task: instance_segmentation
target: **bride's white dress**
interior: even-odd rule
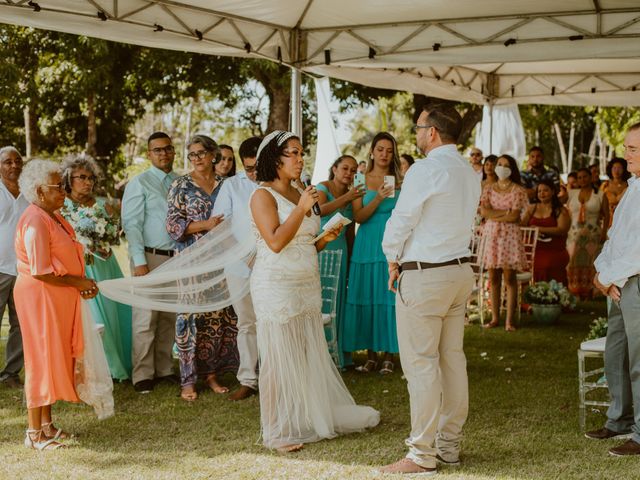
[[[263,443],[267,448],[278,448],[286,445],[311,442],[334,437],[340,433],[359,431],[379,424],[379,412],[370,407],[356,405],[331,359],[325,338],[321,313],[322,302],[317,254],[313,240],[320,227],[320,217],[313,215],[305,218],[294,238],[280,253],[274,253],[267,245],[252,220],[252,227],[257,241],[257,254],[250,281],[251,292],[257,320],[257,337],[260,360],[259,386]],[[276,200],[280,222],[284,223],[296,205],[269,187],[259,187],[268,191]]]

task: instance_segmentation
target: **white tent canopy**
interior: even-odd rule
[[[300,70],[369,85],[482,104],[539,103],[574,105],[639,105],[640,99],[640,2],[636,0],[540,0],[536,1],[462,0],[347,0],[0,0],[0,22],[74,33],[146,46],[211,54],[264,58],[282,62]]]

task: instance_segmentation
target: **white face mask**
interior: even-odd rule
[[[495,168],[495,172],[497,176],[500,180],[508,179],[511,175],[511,169],[508,167],[500,166],[496,166]]]

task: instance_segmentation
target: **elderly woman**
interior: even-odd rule
[[[227,393],[228,389],[217,382],[218,376],[228,372],[238,373],[239,357],[237,346],[237,319],[231,306],[219,311],[204,313],[178,313],[176,324],[176,341],[180,366],[181,386],[181,398],[187,401],[193,401],[197,398],[196,383],[199,376],[204,377],[207,384],[215,393]],[[169,235],[176,241],[177,249],[182,250],[195,242],[222,221],[222,216],[211,216],[214,204],[223,182],[213,169],[218,164],[220,155],[219,148],[215,141],[208,136],[196,135],[188,143],[188,157],[194,170],[174,181],[168,196],[168,211],[166,225]]]
[[[76,226],[76,222],[81,222],[79,214],[88,214],[106,220],[111,226],[103,238],[106,244],[118,242],[118,221],[113,210],[103,199],[95,198],[94,189],[97,181],[102,177],[100,168],[92,158],[85,155],[76,155],[68,158],[63,162],[62,171],[63,184],[67,195],[64,206],[60,212],[73,227],[84,245],[86,263],[85,270],[86,276],[96,282],[124,277],[110,246],[92,246],[90,240],[82,238],[81,229]],[[95,323],[105,326],[102,338],[105,352],[112,377],[119,380],[130,379],[132,367],[132,319],[131,307],[113,301],[99,294],[88,303]],[[116,235],[108,235],[110,230]]]
[[[25,394],[28,412],[28,428],[24,442],[26,447],[40,450],[56,449],[64,445],[58,441],[68,438],[69,434],[55,427],[52,422],[52,405],[59,400],[79,402],[74,383],[75,360],[81,356],[84,348],[80,310],[81,297],[87,299],[94,298],[98,291],[95,281],[85,278],[83,247],[76,239],[73,229],[56,211],[63,206],[65,198],[64,188],[58,164],[49,161],[33,160],[26,165],[19,179],[20,191],[31,204],[24,212],[17,224],[15,243],[18,275],[14,291],[16,308],[22,332],[25,364]]]

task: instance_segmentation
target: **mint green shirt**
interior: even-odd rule
[[[135,267],[147,264],[144,247],[148,247],[172,251],[175,247],[175,243],[168,234],[166,228],[166,220],[168,207],[167,198],[171,185],[178,175],[172,171],[168,174],[153,166],[151,168],[133,178],[126,186],[122,202],[122,225],[127,238],[129,255]]]

